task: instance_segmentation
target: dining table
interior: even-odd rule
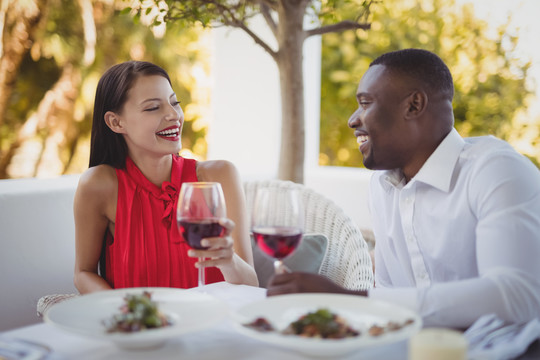
[[[195,359],[199,360],[212,359],[261,359],[298,360],[314,358],[312,356],[245,336],[234,329],[233,319],[229,316],[209,327],[193,332],[182,334],[169,340],[162,346],[150,349],[126,350],[107,340],[96,339],[68,331],[45,321],[40,323],[10,330],[0,333],[1,339],[19,339],[42,344],[51,350],[46,360],[89,359],[95,360],[100,359]],[[220,282],[186,290],[209,294],[221,300],[227,304],[231,313],[246,305],[266,298],[266,289],[244,285],[235,285],[224,282]],[[405,360],[409,358],[408,353],[409,340],[405,339],[391,343],[360,348],[340,359],[378,359]],[[533,356],[539,355],[538,350]]]
[[[251,338],[239,333],[234,327],[230,317],[226,317],[213,326],[195,332],[183,334],[167,341],[163,346],[152,349],[126,350],[106,340],[96,339],[67,331],[47,322],[40,323],[10,330],[0,333],[1,338],[19,339],[42,344],[52,350],[46,360],[89,359],[95,360],[102,359],[186,359],[209,360],[220,359],[224,360],[233,359],[261,359],[300,360],[313,358],[311,356],[286,348],[270,344]],[[202,292],[209,294],[225,302],[233,312],[243,306],[266,298],[266,289],[258,287],[243,285],[233,285],[225,281],[187,290]],[[343,359],[387,359],[404,360],[408,358],[408,347],[407,340],[389,344],[363,348],[357,352],[346,355]]]

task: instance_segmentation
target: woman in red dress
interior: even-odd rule
[[[97,87],[94,108],[89,169],[81,175],[74,202],[76,253],[74,281],[78,290],[83,293],[114,288],[149,286],[188,288],[197,286],[197,266],[205,267],[207,283],[222,281],[238,284],[259,285],[254,269],[241,179],[233,164],[226,161],[197,161],[178,156],[181,146],[180,137],[184,120],[184,115],[167,73],[160,67],[147,62],[130,61],[113,66],[101,78]],[[179,191],[182,183],[187,181],[212,181],[221,183],[224,192],[229,219],[221,223],[227,230],[222,237],[206,238],[208,250],[192,250],[184,242],[178,230],[175,219]],[[197,257],[204,257],[208,260],[198,262]]]

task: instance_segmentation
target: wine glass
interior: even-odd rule
[[[224,226],[220,225],[219,221],[226,218],[226,207],[223,192],[220,183],[214,182],[183,182],[180,192],[177,209],[177,222],[179,231],[189,246],[194,249],[208,249],[201,245],[201,240],[210,237],[218,237],[223,235],[225,230]],[[205,275],[204,268],[199,267],[198,274],[198,287],[205,285]],[[199,258],[200,262],[205,258]]]
[[[256,244],[262,251],[274,259],[274,265],[275,273],[282,273],[288,271],[286,267],[283,263],[283,259],[292,254],[299,245],[301,241],[304,229],[304,212],[302,200],[298,190],[291,188],[286,189],[280,188],[261,188],[256,192],[252,215],[252,230]]]

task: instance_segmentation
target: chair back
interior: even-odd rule
[[[252,210],[256,192],[260,188],[276,188],[280,189],[293,188],[298,189],[303,200],[305,215],[305,233],[315,233],[325,235],[328,239],[328,248],[320,268],[319,273],[345,288],[357,290],[365,290],[373,287],[373,274],[372,263],[367,244],[362,235],[361,231],[348,215],[335,203],[321,194],[303,185],[289,181],[277,180],[259,180],[243,182],[246,199],[246,205],[249,217]],[[277,203],[274,210],[279,213],[287,211],[281,207]]]

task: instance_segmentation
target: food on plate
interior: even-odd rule
[[[336,314],[325,308],[321,308],[315,311],[307,313],[288,325],[284,330],[279,332],[285,335],[296,335],[304,337],[308,337],[330,339],[340,339],[359,336],[361,331],[353,329],[342,316]],[[414,323],[414,319],[408,319],[403,322],[399,322],[391,321],[383,325],[372,325],[367,332],[370,336],[380,336],[386,333],[399,330],[406,326]],[[243,325],[260,332],[272,332],[277,331],[271,323],[264,317],[258,317],[253,321]]]
[[[249,327],[257,331],[262,332],[266,332],[275,331],[274,327],[273,327],[267,319],[263,317],[259,317],[254,320],[254,321],[250,323],[244,324],[244,326]]]
[[[172,321],[159,311],[156,301],[152,301],[150,292],[146,291],[141,294],[127,294],[124,299],[125,303],[120,308],[121,313],[113,315],[110,319],[103,322],[108,332],[119,332],[128,333],[164,327],[172,325]]]
[[[408,319],[402,323],[394,322],[389,322],[385,325],[374,325],[369,328],[368,333],[372,336],[378,336],[382,335],[387,332],[390,332],[399,330],[404,327],[413,323],[414,323],[414,319]]]
[[[304,337],[312,337],[330,339],[338,339],[357,336],[361,333],[350,327],[344,319],[338,315],[333,313],[327,309],[321,308],[314,312],[310,312],[302,316],[295,321],[289,324],[281,333],[285,335],[296,335]],[[270,322],[263,317],[259,317],[252,322],[243,325],[261,332],[267,332],[276,331]]]
[[[327,309],[320,309],[316,311],[308,313],[302,316],[297,320],[291,323],[283,332],[285,334],[289,334],[298,335],[304,337],[313,337],[320,338],[339,339],[358,336],[360,332],[355,330],[348,325],[345,319]]]

